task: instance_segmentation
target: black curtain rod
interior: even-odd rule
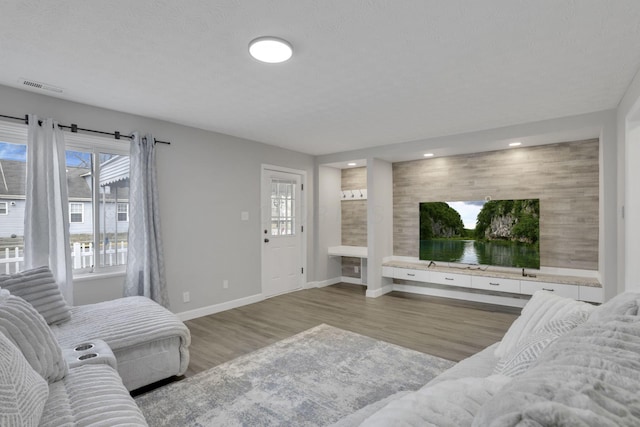
[[[89,132],[94,133],[112,136],[117,140],[119,140],[123,137],[132,139],[132,135],[123,135],[118,131],[112,132],[114,133],[83,128],[79,128],[76,124],[67,125],[63,125],[59,124],[58,126],[63,129],[69,129],[72,133],[76,133],[79,131]],[[10,119],[22,121],[26,124],[29,124],[28,114],[23,117],[19,117],[4,115],[0,115],[0,117]],[[170,145],[172,142],[158,140],[154,138],[154,143],[158,143]],[[41,125],[43,121],[39,121],[39,125]]]

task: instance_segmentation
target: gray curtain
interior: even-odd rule
[[[63,133],[56,122],[51,119],[43,119],[41,126],[37,115],[29,115],[27,150],[27,164],[24,245],[25,268],[29,269],[48,265],[68,305],[73,305],[73,286],[71,264],[69,229],[68,196],[65,153],[65,145]]]
[[[136,295],[145,296],[166,307],[170,306],[167,292],[163,254],[163,249],[160,232],[160,223],[156,171],[155,146],[153,136],[149,134],[141,138],[138,132],[134,132],[130,156],[130,178],[128,246],[127,257],[127,270],[125,282],[125,296],[132,296]]]

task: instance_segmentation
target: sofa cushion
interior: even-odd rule
[[[4,427],[38,426],[48,395],[47,382],[39,375],[34,370],[24,357],[20,351],[4,334],[0,333],[0,425]]]
[[[21,297],[32,305],[45,319],[48,324],[52,324],[64,322],[70,318],[71,314],[70,310],[61,293],[59,288],[54,279],[53,275],[48,267],[44,266],[8,275],[0,275],[0,288],[8,289],[12,294]]]
[[[575,312],[563,318],[552,320],[540,328],[534,331],[523,339],[496,364],[493,374],[499,374],[514,377],[522,374],[527,371],[545,349],[560,337],[586,321],[588,316],[587,312]]]
[[[0,294],[0,331],[16,345],[36,372],[49,382],[60,380],[67,374],[67,366],[60,347],[54,335],[42,316],[29,304],[21,298],[10,294],[6,289],[1,289]]]
[[[539,426],[552,425],[593,426],[640,426],[640,334],[640,316],[628,315],[612,317],[598,323],[585,323],[562,336],[540,356],[536,363],[524,374],[514,379],[481,408],[474,420],[474,426],[481,427]]]
[[[108,365],[96,364],[90,364],[70,369],[68,374],[63,380],[49,385],[49,397],[44,408],[40,425],[42,427],[62,427],[89,426],[93,427],[132,426],[148,426],[141,412],[123,385],[121,380],[116,371]]]
[[[609,316],[622,315],[640,315],[640,293],[626,292],[619,294],[607,302],[596,308],[589,317],[588,322],[598,322]]]
[[[544,291],[537,291],[523,309],[521,314],[513,323],[498,346],[495,351],[495,355],[500,358],[513,351],[520,341],[526,339],[527,335],[552,320],[565,317],[574,312],[580,312],[591,313],[595,308],[593,305],[568,298],[558,296],[550,292]]]
[[[396,399],[365,420],[360,426],[373,427],[402,426],[441,427],[466,427],[470,426],[477,411],[503,387],[511,380],[509,377],[498,375],[482,378],[461,378],[456,380],[446,381],[419,390]]]

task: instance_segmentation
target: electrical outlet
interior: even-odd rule
[[[229,287],[229,283],[228,280],[224,279],[226,280],[223,280],[223,288],[226,289]]]
[[[355,273],[359,273],[359,268],[358,266],[354,266],[354,271]]]
[[[188,292],[183,292],[183,302],[186,303],[190,302],[190,292],[186,291]]]

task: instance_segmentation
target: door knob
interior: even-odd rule
[[[264,241],[266,243],[270,242],[269,241],[269,239],[265,238]]]

